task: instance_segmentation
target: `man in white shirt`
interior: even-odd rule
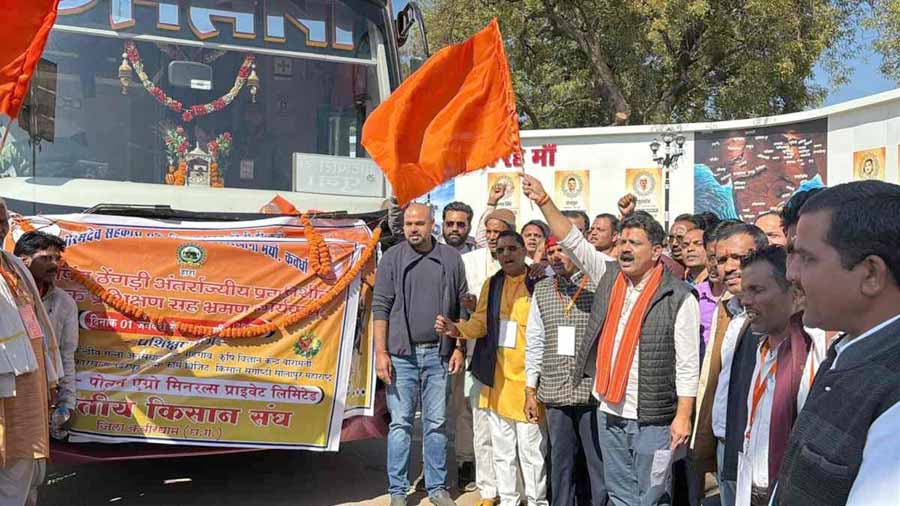
[[[610,260],[614,259],[616,255],[616,247],[618,240],[618,233],[619,219],[613,215],[608,213],[604,213],[596,216],[588,232],[588,239],[597,250],[609,256]]]
[[[845,332],[828,352],[793,428],[775,488],[773,503],[781,505],[801,504],[867,506],[896,505],[900,496],[900,438],[896,437],[900,419],[900,186],[878,181],[860,181],[825,189],[811,197],[802,207],[794,241],[794,258],[789,262],[787,278],[801,286],[806,294],[805,326]]]
[[[33,276],[58,341],[63,364],[64,374],[60,380],[55,407],[67,410],[70,418],[74,414],[75,404],[75,361],[74,356],[79,341],[77,305],[69,294],[55,285],[55,280],[65,248],[65,242],[58,237],[38,231],[24,233],[18,240],[14,249],[14,255],[21,259]]]
[[[723,311],[728,311],[734,316],[728,322],[721,343],[711,343],[709,350],[720,349],[719,356],[711,358],[710,363],[718,362],[720,369],[715,381],[710,417],[711,431],[716,440],[716,464],[721,504],[725,506],[734,506],[737,474],[737,459],[740,449],[747,412],[745,402],[754,363],[756,346],[756,335],[747,329],[746,315],[739,302],[742,286],[741,260],[751,253],[767,246],[768,241],[764,233],[755,226],[743,223],[735,223],[724,226],[717,234],[716,261],[720,279],[724,280],[726,290],[733,296],[720,304],[712,320],[717,320]],[[713,389],[712,385],[708,383],[706,388]],[[698,427],[698,432],[705,428]]]
[[[769,246],[746,257],[742,262],[742,302],[752,329],[764,337],[755,351],[757,358],[752,378],[750,395],[745,399],[749,412],[744,430],[743,449],[739,455],[736,500],[737,506],[766,506],[770,496],[770,488],[780,466],[791,428],[807,396],[819,364],[825,357],[825,334],[817,329],[804,329],[802,325],[803,293],[786,280],[786,252],[781,246]]]
[[[614,506],[671,504],[671,486],[651,487],[651,466],[659,451],[672,450],[688,441],[691,431],[691,415],[698,382],[699,305],[691,287],[665,270],[659,262],[667,235],[661,225],[645,212],[637,212],[622,221],[618,263],[608,262],[560,212],[536,178],[523,174],[523,190],[541,209],[554,235],[565,238],[560,243],[581,265],[584,271],[597,285],[590,321],[583,340],[576,348],[576,363],[573,376],[577,383],[590,380],[600,405],[598,416],[599,440],[603,452],[604,472],[610,500]]]

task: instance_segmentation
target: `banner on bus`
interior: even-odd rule
[[[321,305],[324,296],[361,257],[372,234],[363,223],[350,220],[313,221],[316,229],[324,238],[333,261],[335,279],[323,279],[312,270],[304,228],[296,216],[237,223],[193,223],[104,216],[68,215],[29,218],[26,223],[14,223],[12,236],[16,239],[32,227],[60,236],[67,244],[65,258],[69,267],[60,271],[57,282],[78,304],[80,341],[76,356],[77,404],[70,439],[76,441],[135,442],[336,451],[344,416],[372,413],[374,383],[368,318],[359,319],[370,306],[371,292],[360,280],[373,278],[374,258],[329,304]],[[127,315],[134,308],[173,321],[215,328],[245,328],[273,323],[278,329],[260,337],[189,336],[168,325]],[[279,325],[284,315],[315,311],[298,323]],[[77,273],[90,276],[104,292],[80,282]],[[131,310],[109,302],[109,293],[128,304]]]

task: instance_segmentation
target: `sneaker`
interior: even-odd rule
[[[407,498],[404,496],[391,496],[390,505],[391,506],[407,506]]]
[[[429,499],[433,506],[457,506],[454,501],[446,490],[438,490],[435,494],[430,496]]]
[[[475,482],[475,470],[474,463],[470,462],[463,462],[461,466],[458,469],[457,483],[459,491],[472,492],[476,490],[477,486]]]

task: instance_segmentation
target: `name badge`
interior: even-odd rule
[[[28,334],[31,339],[43,338],[43,333],[35,313],[34,306],[31,304],[27,304],[19,307],[19,313],[25,328]]]
[[[500,325],[500,333],[498,346],[504,348],[515,348],[516,346],[518,325],[516,321],[501,320]]]
[[[568,356],[575,357],[575,327],[571,326],[558,326],[557,338],[558,344],[557,354],[563,356]]]

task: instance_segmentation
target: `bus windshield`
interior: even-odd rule
[[[131,0],[63,0],[27,103],[0,158],[0,188],[14,200],[36,204],[22,212],[39,212],[41,203],[81,209],[104,203],[168,204],[186,210],[254,211],[277,192],[296,201],[304,194],[384,198],[385,191],[382,176],[366,157],[359,142],[364,118],[390,93],[393,65],[388,60],[385,45],[394,40],[387,30],[387,9],[373,2],[362,0],[209,0],[142,2]]]

